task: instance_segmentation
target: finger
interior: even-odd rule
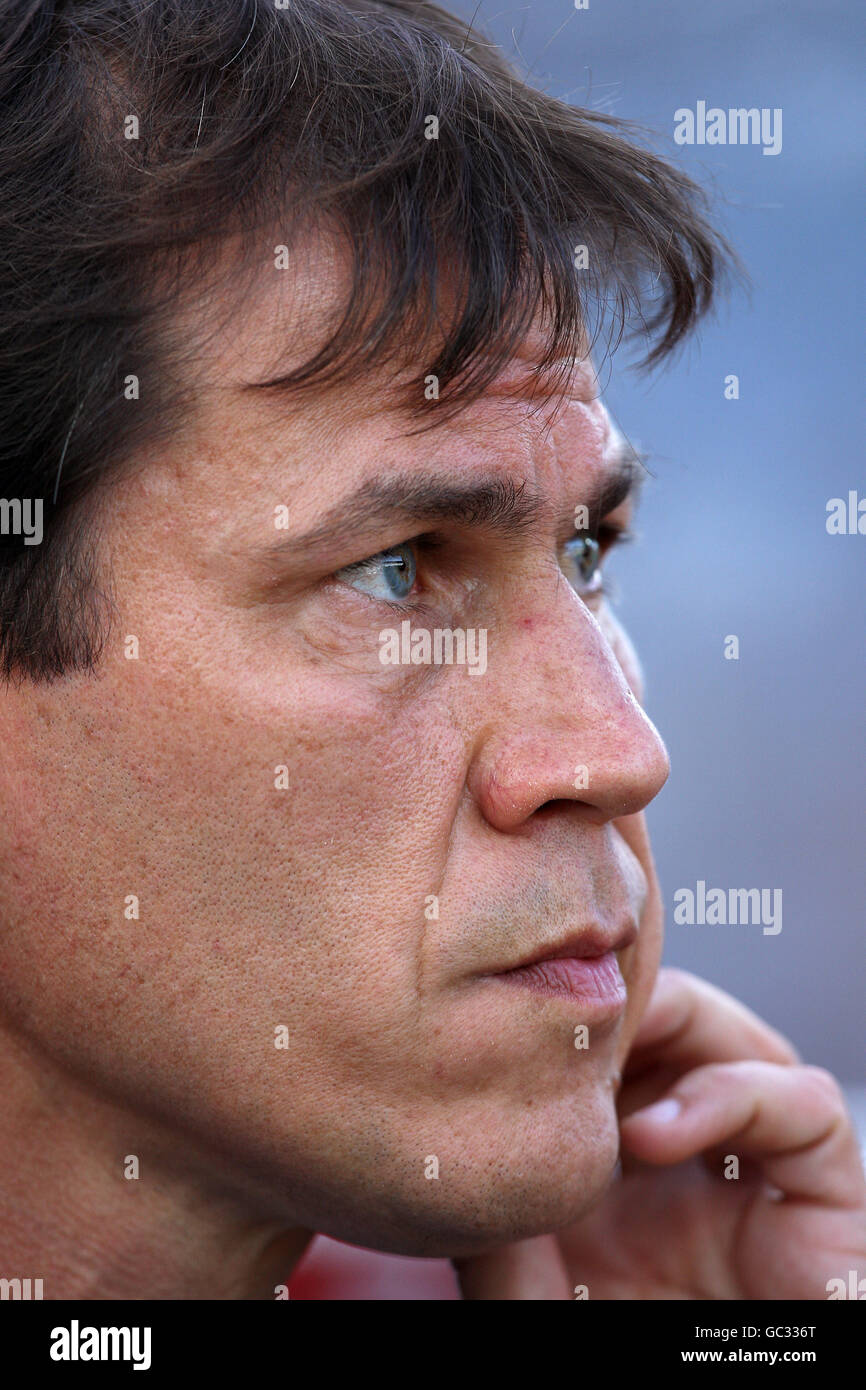
[[[793,1066],[801,1060],[790,1042],[747,1007],[710,983],[682,970],[666,968],[660,970],[654,991],[635,1038],[624,1071],[626,1077],[633,1077],[652,1066],[663,1066],[682,1073],[707,1063],[755,1059]]]
[[[559,1246],[555,1237],[549,1235],[517,1242],[492,1252],[453,1261],[464,1299],[473,1300],[562,1300],[571,1298],[571,1289]]]
[[[672,1087],[664,1100],[621,1121],[622,1144],[645,1163],[675,1164],[722,1143],[729,1144],[732,1152],[757,1160],[766,1179],[787,1197],[856,1209],[866,1201],[866,1187],[854,1127],[838,1082],[824,1069],[808,1066],[783,1066],[756,1061],[707,1065],[685,1075]]]

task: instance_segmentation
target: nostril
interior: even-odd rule
[[[542,816],[546,813],[553,814],[559,814],[564,810],[571,809],[574,804],[573,799],[563,798],[556,798],[543,803],[535,812],[535,816]]]

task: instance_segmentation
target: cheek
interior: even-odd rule
[[[43,778],[32,772],[32,806],[47,809],[30,827],[32,845],[40,848],[40,910],[22,901],[17,908],[47,924],[38,939],[7,941],[7,968],[19,982],[32,978],[32,957],[38,954],[45,972],[43,1032],[52,1033],[55,1015],[68,1036],[91,1037],[94,1017],[100,1018],[101,1070],[125,1052],[116,1035],[132,1029],[150,1075],[184,1056],[205,1087],[224,1085],[223,1065],[243,1068],[277,1023],[285,1022],[312,1074],[329,1059],[380,1049],[383,1030],[408,1038],[427,896],[439,889],[462,775],[463,738],[429,701],[413,709],[375,695],[358,698],[348,680],[326,679],[317,671],[262,683],[253,664],[199,663],[193,675],[183,665],[107,664],[98,683],[77,686],[65,710],[55,706],[44,722],[35,717]],[[404,1067],[406,1042],[384,1050]],[[136,917],[125,917],[128,896],[136,897]],[[254,1067],[244,1084],[257,1085]]]
[[[638,702],[642,704],[644,693],[644,677],[642,668],[634,646],[626,631],[609,606],[605,604],[599,616],[599,624],[623,672],[631,690]]]
[[[647,881],[647,896],[641,920],[639,937],[625,971],[629,995],[628,1009],[618,1047],[619,1065],[624,1061],[652,991],[659,966],[663,942],[663,903],[650,847],[645,817],[642,813],[617,822],[617,829],[641,865]],[[606,603],[599,617],[599,623],[631,690],[638,702],[642,703],[644,692],[644,678],[639,659],[629,635]]]
[[[624,972],[628,988],[628,1004],[622,1032],[618,1041],[617,1066],[622,1066],[637,1030],[655,984],[662,952],[664,911],[661,893],[650,848],[645,818],[642,813],[619,821],[616,826],[641,864],[647,886],[647,895],[641,916],[639,937],[632,950],[632,955]]]

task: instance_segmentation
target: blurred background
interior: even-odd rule
[[[616,555],[611,566],[619,612],[643,656],[649,712],[669,745],[673,774],[648,815],[667,908],[665,961],[692,970],[734,994],[786,1034],[807,1061],[827,1067],[844,1083],[863,1134],[866,1129],[866,855],[864,851],[864,788],[866,780],[866,535],[828,535],[827,501],[866,493],[863,459],[863,71],[863,0],[594,0],[576,11],[573,0],[532,0],[532,4],[441,0],[490,34],[534,84],[569,102],[639,122],[654,132],[652,143],[710,191],[717,220],[744,260],[753,288],[735,293],[676,360],[650,377],[633,371],[625,351],[602,369],[607,404],[626,435],[649,454],[650,473],[636,524],[637,542]],[[448,1264],[374,1255],[318,1238],[290,1286],[292,1298],[454,1298],[457,1290]],[[675,925],[673,894],[702,880],[711,888],[781,888],[784,924],[778,935],[764,935],[760,926]],[[782,108],[782,150],[766,156],[759,145],[677,146],[672,139],[676,109],[710,106]],[[724,659],[725,638],[739,638],[739,660]],[[739,399],[725,399],[725,377],[739,378]]]

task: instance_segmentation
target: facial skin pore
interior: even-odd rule
[[[602,491],[621,463],[622,442],[600,402],[590,360],[576,363],[569,395],[539,414],[526,395],[540,341],[533,333],[486,397],[435,431],[406,438],[409,422],[383,405],[393,370],[290,400],[241,388],[269,371],[290,327],[293,360],[307,358],[341,268],[315,246],[291,280],[269,269],[228,330],[203,340],[196,408],[182,432],[136,459],[131,476],[101,497],[99,527],[116,616],[97,675],[74,674],[52,685],[12,684],[0,694],[2,1092],[12,1098],[0,1150],[0,1226],[7,1225],[4,1265],[44,1275],[47,1297],[228,1297],[271,1293],[314,1232],[411,1255],[462,1255],[568,1225],[605,1191],[617,1157],[616,1088],[662,949],[660,903],[642,812],[667,778],[666,750],[643,711],[636,656],[605,601],[579,597],[558,564],[578,506]],[[412,521],[394,511],[299,542],[370,480],[402,484],[424,477],[453,485],[504,484],[535,500],[534,515],[510,532],[469,519]],[[489,977],[590,927],[635,938],[617,953],[629,996],[623,1013],[597,1018],[573,1000],[542,996]],[[476,680],[461,666],[382,666],[377,634],[408,616],[415,627],[487,629],[487,672]],[[334,577],[349,566],[419,535],[418,594],[396,608]],[[589,1047],[574,1047],[574,1026],[587,1019]],[[141,1177],[123,1178],[125,1156],[135,1154]],[[189,309],[189,332],[205,325],[201,306]],[[278,506],[288,507],[288,531],[274,529]],[[139,898],[139,919],[123,915],[129,894]],[[139,659],[124,656],[127,636],[138,638]],[[575,789],[576,766],[588,768],[588,788]],[[628,500],[605,519],[627,524]],[[438,1158],[438,1180],[424,1176],[428,1157]],[[288,1048],[274,1047],[279,1026],[288,1027]]]

